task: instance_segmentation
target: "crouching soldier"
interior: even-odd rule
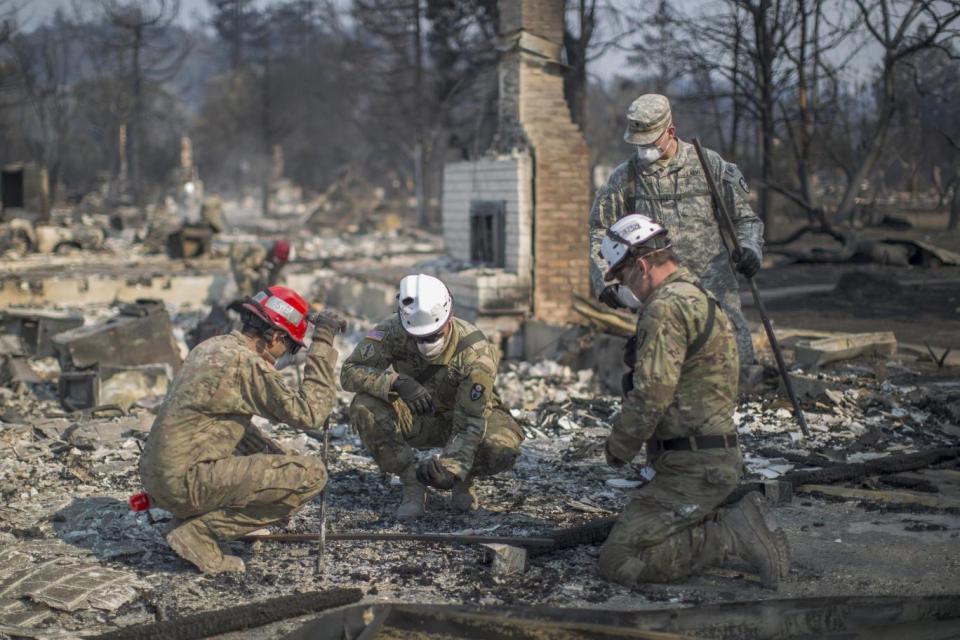
[[[678,264],[665,228],[646,217],[633,213],[613,223],[602,242],[601,252],[609,267],[603,278],[627,287],[643,304],[637,327],[633,375],[625,378],[623,409],[606,443],[607,462],[616,467],[629,463],[645,444],[649,462],[657,474],[627,505],[601,549],[599,563],[602,576],[629,587],[639,583],[676,581],[734,556],[748,563],[759,573],[765,586],[773,588],[788,571],[788,552],[783,531],[770,532],[765,522],[759,494],[753,491],[730,508],[719,508],[737,486],[741,473],[742,459],[733,419],[738,379],[738,354],[731,321],[688,270]]]
[[[427,485],[452,492],[451,505],[458,511],[474,511],[479,507],[472,479],[512,469],[523,438],[522,430],[493,391],[498,362],[497,353],[479,329],[453,315],[453,301],[447,288],[439,279],[422,274],[406,276],[400,283],[397,315],[380,323],[363,339],[343,365],[340,382],[345,390],[357,393],[350,407],[350,420],[383,472],[399,474],[404,493],[396,515],[401,518],[415,518],[424,514]],[[441,455],[428,457],[418,463],[414,448],[443,447]]]
[[[298,293],[276,285],[253,296],[242,306],[242,330],[208,339],[191,351],[172,385],[154,423],[140,461],[142,483],[154,503],[182,521],[165,536],[168,543],[176,553],[206,573],[245,570],[241,558],[222,554],[217,539],[228,540],[284,519],[319,493],[326,482],[326,471],[319,460],[310,456],[258,454],[243,456],[232,455],[255,415],[303,429],[320,428],[336,403],[335,371],[337,353],[332,346],[334,334],[345,325],[335,314],[325,312],[309,318],[314,324],[312,343],[307,352],[304,378],[299,389],[289,387],[274,365],[302,349],[308,326],[308,305]]]

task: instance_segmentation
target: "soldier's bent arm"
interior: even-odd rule
[[[742,246],[751,250],[759,257],[763,257],[763,239],[764,227],[763,223],[755,213],[749,203],[748,196],[749,191],[745,178],[735,164],[726,162],[718,156],[720,168],[720,183],[722,192],[733,218],[733,222],[739,242]]]
[[[293,388],[287,385],[281,373],[258,357],[248,373],[241,371],[238,376],[241,396],[249,406],[249,413],[267,418],[274,422],[282,422],[292,427],[304,429],[316,429],[321,427],[336,404],[336,390],[335,369],[338,353],[331,345],[315,340],[308,349],[303,379],[299,388]]]
[[[341,385],[346,392],[364,392],[387,402],[391,402],[390,391],[399,374],[388,369],[392,363],[392,357],[389,346],[390,337],[387,323],[381,323],[368,333],[343,364],[341,372]]]
[[[644,309],[638,324],[636,363],[634,373],[634,387],[624,399],[620,418],[615,424],[608,441],[609,450],[619,459],[628,461],[634,457],[653,434],[658,424],[673,401],[688,345],[688,328],[684,314],[676,300],[655,300]]]
[[[473,465],[476,452],[484,436],[486,420],[489,415],[497,362],[489,343],[482,343],[481,351],[476,359],[471,362],[465,376],[458,386],[455,402],[452,433],[443,450],[442,456],[453,466],[452,472],[464,481]]]
[[[600,253],[601,244],[608,227],[621,217],[627,214],[624,198],[624,191],[626,187],[624,166],[629,164],[625,163],[614,171],[605,185],[597,190],[588,220],[588,229],[590,241],[590,277],[594,295],[598,296],[607,284],[603,282],[603,274],[606,268],[606,264]]]

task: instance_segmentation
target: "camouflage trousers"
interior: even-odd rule
[[[664,451],[652,464],[657,473],[653,480],[638,491],[619,517],[600,551],[599,570],[604,578],[628,586],[649,582],[671,582],[679,580],[722,561],[727,550],[717,538],[709,533],[709,517],[736,487],[739,479],[742,460],[738,450]]]
[[[413,416],[404,402],[399,399],[391,404],[366,393],[357,393],[349,409],[351,424],[356,428],[366,448],[370,451],[381,470],[387,473],[398,474],[417,461],[414,449],[443,447],[450,437],[453,424],[452,412],[435,416]],[[486,421],[484,435],[478,447],[470,473],[471,477],[490,476],[512,468],[518,455],[523,436],[521,428],[505,409],[493,407]]]
[[[320,460],[310,456],[261,454],[235,456],[194,465],[188,470],[181,492],[152,487],[148,477],[144,477],[144,485],[152,500],[178,518],[201,520],[214,535],[225,540],[234,539],[259,528],[282,521],[317,495],[326,484],[327,474]]]

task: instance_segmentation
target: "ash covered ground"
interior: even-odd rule
[[[135,515],[126,505],[127,496],[139,490],[137,462],[158,398],[147,399],[126,415],[67,414],[54,402],[52,384],[0,389],[4,405],[0,441],[6,453],[0,461],[0,633],[87,633],[332,586],[360,586],[369,600],[498,605],[523,604],[630,609],[710,602],[799,596],[951,593],[960,579],[960,470],[955,460],[930,469],[848,483],[847,487],[901,493],[899,503],[800,492],[791,503],[771,506],[770,518],[787,531],[795,558],[790,578],[776,593],[761,589],[757,579],[733,564],[677,585],[650,585],[633,591],[600,580],[596,570],[597,547],[584,546],[533,558],[522,575],[494,576],[481,547],[403,542],[329,542],[324,575],[314,575],[316,543],[229,543],[248,565],[246,575],[202,576],[168,549],[162,538],[170,517],[159,511]],[[619,407],[619,398],[598,393],[596,375],[549,361],[503,363],[497,389],[529,435],[514,472],[477,482],[484,510],[477,515],[461,516],[448,509],[446,495],[431,493],[427,517],[410,524],[392,518],[401,488],[378,470],[345,420],[350,395],[342,392],[331,425],[329,521],[330,531],[450,532],[518,536],[536,535],[617,513],[642,480],[642,460],[622,471],[605,466],[601,447]],[[957,369],[899,354],[894,358],[850,360],[830,365],[809,378],[817,381],[803,401],[813,435],[801,439],[787,405],[772,382],[741,401],[736,416],[751,480],[775,479],[795,470],[957,445],[960,392]],[[319,456],[323,444],[317,436],[261,421],[257,426],[287,448]],[[319,532],[319,499],[274,532]],[[338,343],[342,361],[367,327],[358,320]],[[180,338],[203,313],[172,311]],[[53,376],[56,362],[35,361],[35,369]],[[62,581],[60,592],[41,583]],[[904,494],[930,498],[914,504]],[[17,584],[24,575],[41,584]]]

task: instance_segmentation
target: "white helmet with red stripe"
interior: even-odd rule
[[[398,313],[402,326],[407,333],[416,337],[428,336],[439,331],[451,317],[453,300],[451,295],[445,284],[437,278],[423,274],[405,276],[401,281],[397,298],[398,306]]]

